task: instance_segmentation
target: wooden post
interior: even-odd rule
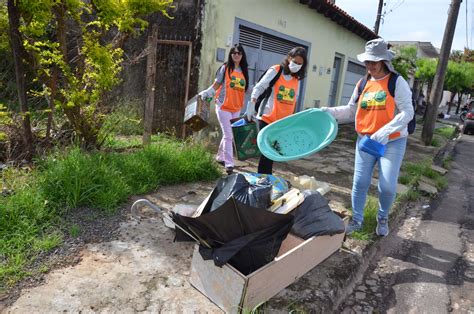
[[[158,28],[155,23],[152,27],[151,35],[148,36],[147,57],[146,84],[146,98],[144,114],[144,124],[143,145],[149,145],[151,142],[151,138],[154,115],[154,100],[155,88],[156,66],[156,54],[157,46]]]
[[[192,58],[192,43],[190,42],[188,46],[188,61],[187,70],[185,90],[185,97],[184,106],[185,108],[189,97],[189,90],[190,74]],[[186,126],[187,125],[183,124],[182,133],[182,138],[185,138],[186,132]]]

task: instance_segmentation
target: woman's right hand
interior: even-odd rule
[[[248,101],[247,106],[246,113],[245,111],[246,119],[249,123],[253,118],[254,117],[256,112],[255,111],[255,103],[251,102],[253,101]]]

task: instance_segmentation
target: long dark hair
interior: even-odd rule
[[[290,74],[295,77],[299,80],[301,80],[306,76],[307,60],[307,56],[306,49],[302,47],[296,47],[292,49],[291,49],[287,55],[283,60],[280,65],[283,67],[283,73],[286,75]],[[294,73],[291,72],[289,68],[289,64],[288,57],[295,58],[293,57],[299,56],[304,59],[303,60],[303,64],[301,68],[298,72]]]
[[[231,78],[231,72],[235,69],[235,65],[232,59],[232,53],[235,52],[239,52],[243,55],[242,56],[240,63],[240,67],[244,76],[246,82],[245,87],[245,91],[247,91],[249,84],[248,65],[246,56],[245,51],[242,46],[243,45],[238,44],[234,44],[232,48],[229,51],[229,52],[226,64],[228,76]]]

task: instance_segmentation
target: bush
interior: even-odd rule
[[[139,135],[143,134],[143,123],[142,119],[143,115],[142,104],[140,104],[138,100],[123,99],[118,105],[114,106],[109,114],[105,118],[103,129],[103,132],[110,134],[119,135]]]

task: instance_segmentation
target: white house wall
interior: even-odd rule
[[[201,90],[208,87],[214,79],[216,70],[222,62],[216,62],[216,48],[224,48],[226,59],[231,45],[235,42],[233,38],[234,26],[236,17],[241,19],[290,36],[309,42],[311,47],[304,101],[304,107],[315,107],[319,100],[319,106],[326,106],[330,90],[331,73],[326,72],[328,68],[332,69],[334,58],[336,54],[342,55],[343,59],[338,85],[338,90],[335,103],[340,106],[342,84],[349,57],[355,59],[357,54],[364,51],[365,40],[327,18],[323,15],[296,0],[209,0],[205,2],[202,23],[202,43],[199,85]],[[316,71],[313,71],[313,66],[316,66]]]

